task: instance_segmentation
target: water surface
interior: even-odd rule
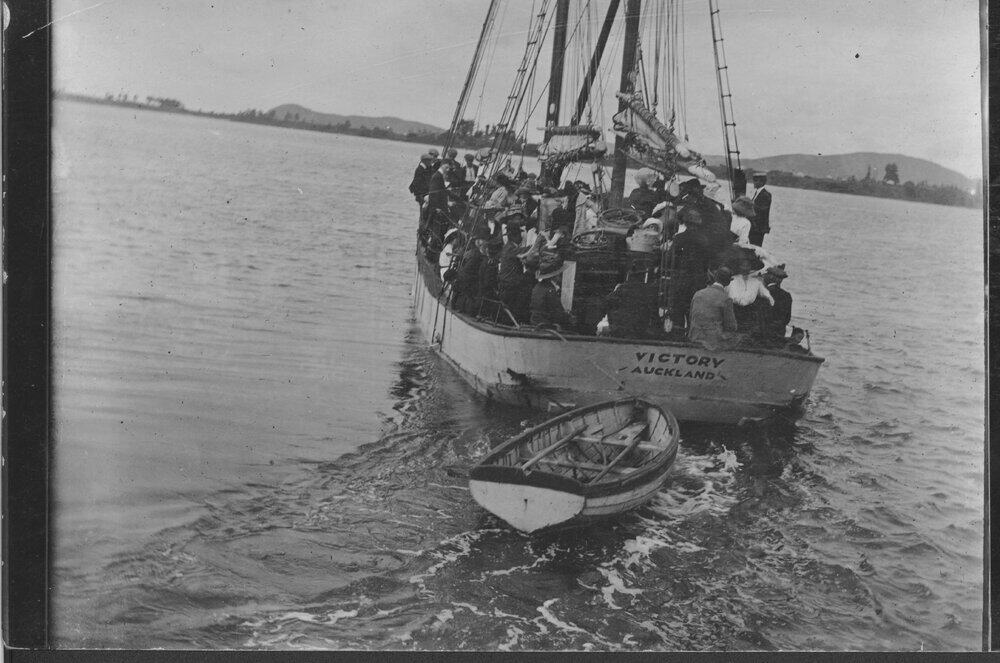
[[[764,243],[786,261],[796,324],[808,328],[814,350],[826,358],[803,418],[748,430],[686,425],[672,477],[652,504],[607,524],[531,537],[512,531],[473,503],[461,474],[491,447],[541,416],[484,402],[427,349],[410,312],[415,204],[405,189],[422,146],[76,103],[56,102],[54,121],[54,632],[59,647],[700,650],[757,649],[977,649],[981,647],[984,420],[982,222],[978,211],[774,187],[773,230]]]

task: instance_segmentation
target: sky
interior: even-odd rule
[[[486,12],[488,0],[53,0],[52,5],[55,89],[102,96],[107,93],[177,98],[188,108],[228,112],[296,103],[320,112],[397,117],[448,127]],[[982,112],[980,70],[980,5],[974,0],[719,0],[738,139],[745,158],[791,153],[891,152],[928,159],[972,177],[982,176]],[[686,86],[686,126],[693,148],[709,155],[723,152],[707,0],[682,0],[684,19],[683,63]],[[467,116],[487,125],[497,121],[523,50],[530,14],[540,0],[505,0],[485,87],[479,78]],[[582,57],[588,36],[592,44],[609,0],[592,0],[592,21],[580,23],[569,59]],[[582,66],[567,74],[567,95],[575,96]],[[543,122],[540,109],[529,125],[531,140]],[[620,45],[620,20],[608,56]],[[607,95],[617,85],[618,70],[609,76]],[[548,72],[548,50],[540,60],[539,71]],[[650,32],[643,51],[652,51]]]

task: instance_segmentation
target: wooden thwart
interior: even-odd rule
[[[588,443],[606,445],[616,447],[628,447],[630,443],[614,440],[594,437],[578,436],[575,441],[583,443]],[[636,448],[642,451],[656,452],[662,450],[662,448],[644,441],[640,441]]]
[[[520,466],[522,471],[527,469],[536,463],[565,445],[571,440],[585,430],[586,426],[580,426],[569,434],[557,440],[556,442],[539,452]]]
[[[596,437],[603,429],[603,424],[594,424],[587,426],[579,426],[571,432],[540,451],[519,466],[521,470],[525,471],[539,463],[560,467],[565,467],[599,473],[587,481],[591,483],[595,482],[612,472],[616,474],[626,473],[632,468],[621,468],[615,467],[634,449],[657,452],[661,449],[640,439],[647,428],[646,422],[639,422],[630,425],[606,437]],[[552,454],[566,446],[572,441],[592,443],[614,447],[621,450],[609,461],[601,464],[552,458]]]
[[[564,523],[577,523],[615,515],[651,500],[660,489],[675,456],[679,437],[674,418],[660,406],[640,398],[622,398],[585,407],[561,415],[523,432],[492,451],[470,472],[469,485],[471,496],[490,512],[521,531],[532,532]]]
[[[621,461],[631,453],[631,451],[637,447],[640,441],[640,437],[645,431],[647,427],[647,422],[641,422],[628,426],[615,435],[608,439],[613,442],[622,443],[626,445],[614,459],[596,476],[589,480],[590,483],[595,483],[601,479],[606,475]]]

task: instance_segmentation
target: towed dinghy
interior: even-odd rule
[[[490,452],[470,473],[470,493],[480,505],[515,528],[526,532],[617,515],[646,503],[659,491],[678,452],[679,427],[673,415],[648,401],[634,398],[603,403],[570,411],[523,432]]]

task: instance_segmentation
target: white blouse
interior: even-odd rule
[[[753,303],[759,297],[763,297],[773,306],[774,301],[772,296],[764,284],[763,280],[756,276],[748,275],[735,275],[726,289],[727,295],[733,300],[734,304],[745,306]]]
[[[730,231],[737,235],[737,239],[736,243],[741,244],[749,244],[749,235],[752,225],[749,219],[739,216],[734,213],[732,219]]]

